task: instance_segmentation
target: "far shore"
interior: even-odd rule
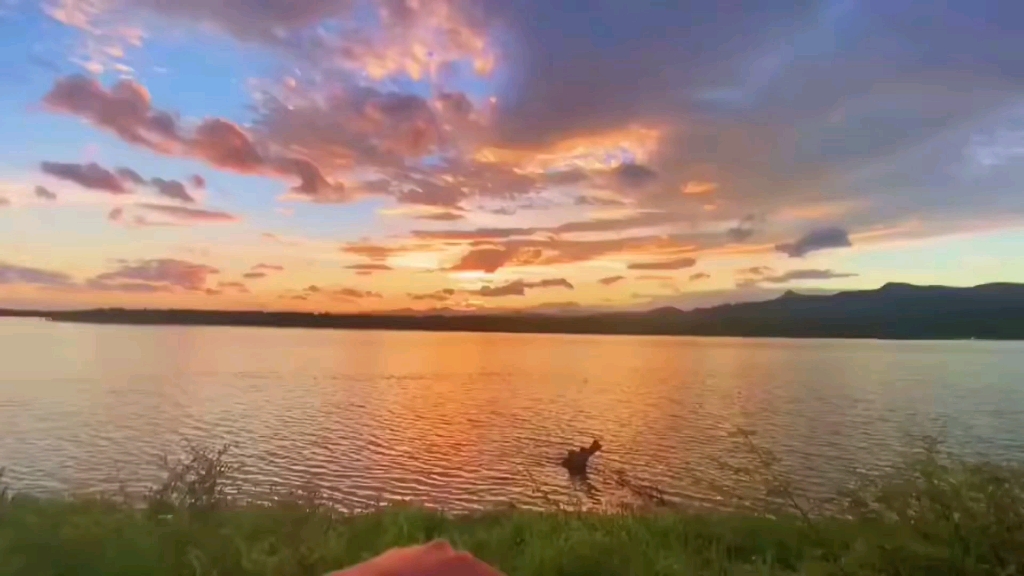
[[[56,311],[0,309],[0,317],[37,317],[56,321],[106,324],[240,326],[428,331],[754,337],[919,340],[1024,340],[1024,284],[996,283],[966,288],[887,284],[878,289],[822,295],[805,295],[789,292],[774,300],[725,305],[685,311],[669,307],[643,311],[562,314],[533,312],[490,314],[452,311],[348,314],[255,311],[128,309],[118,308]]]

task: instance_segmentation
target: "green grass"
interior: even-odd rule
[[[773,500],[793,506],[794,513],[691,513],[669,505],[610,514],[569,511],[536,512],[513,509],[454,516],[424,509],[395,507],[362,514],[345,515],[301,496],[273,505],[235,504],[227,496],[223,477],[231,472],[221,452],[200,450],[173,467],[166,483],[154,489],[142,504],[122,499],[44,499],[10,495],[0,500],[0,575],[219,575],[317,575],[364,560],[389,548],[443,537],[511,575],[840,574],[1004,575],[1024,573],[1024,472],[1017,466],[960,462],[930,446],[888,477],[872,479],[837,501],[830,516],[810,515],[791,493]],[[765,493],[775,497],[788,489],[773,472],[765,473]],[[772,461],[759,463],[770,471]]]

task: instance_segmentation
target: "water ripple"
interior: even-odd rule
[[[313,489],[342,507],[358,509],[386,502],[412,501],[468,511],[511,501],[534,508],[573,498],[599,506],[623,497],[613,478],[618,471],[663,488],[668,495],[703,504],[724,505],[719,490],[743,488],[715,462],[736,453],[728,434],[739,427],[758,431],[757,441],[773,449],[803,489],[824,494],[847,482],[855,470],[877,470],[899,458],[911,434],[940,433],[953,448],[980,457],[1024,460],[1024,347],[1021,343],[817,341],[438,333],[362,332],[189,327],[152,328],[74,325],[0,320],[0,350],[6,351],[0,375],[0,462],[15,489],[39,492],[117,490],[123,482],[138,487],[160,479],[159,455],[175,451],[183,439],[210,444],[230,442],[248,495]],[[556,464],[567,448],[588,442],[598,436],[607,449],[595,460],[589,486],[572,482]]]

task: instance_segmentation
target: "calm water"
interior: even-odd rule
[[[175,450],[183,438],[209,443],[232,442],[246,484],[261,493],[269,488],[318,489],[341,506],[354,507],[406,498],[460,510],[512,501],[528,505],[542,502],[542,496],[573,499],[582,492],[555,463],[566,448],[600,437],[606,448],[593,465],[588,501],[610,503],[619,495],[611,478],[617,470],[664,487],[670,495],[713,504],[716,492],[707,486],[734,483],[713,461],[736,450],[728,433],[738,427],[757,430],[761,442],[773,448],[808,491],[827,491],[849,480],[854,470],[882,467],[899,457],[911,434],[941,433],[956,450],[986,458],[1024,460],[1024,343],[847,341],[391,332],[205,327],[138,327],[61,324],[32,320],[0,320],[0,465],[8,466],[6,480],[17,489],[37,492],[130,489],[159,478],[158,455]]]

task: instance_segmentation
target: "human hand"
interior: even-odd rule
[[[374,558],[353,567],[340,571],[331,573],[326,576],[504,576],[502,573],[465,552],[457,552],[445,541],[438,540],[424,545],[392,549]]]

